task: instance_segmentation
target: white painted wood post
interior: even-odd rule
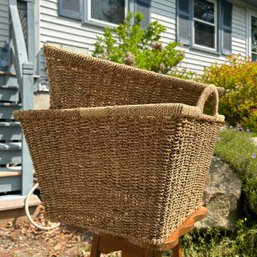
[[[22,66],[22,71],[23,76],[22,79],[23,83],[22,88],[22,105],[23,110],[28,110],[33,108],[33,86],[34,82],[33,80],[34,68],[33,63],[24,63]],[[33,185],[33,167],[31,159],[26,141],[23,135],[22,142],[22,195],[27,195],[32,187]]]

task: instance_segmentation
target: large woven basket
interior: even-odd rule
[[[59,70],[59,83],[63,83],[64,94],[56,81],[51,80],[52,107],[70,108],[71,109],[54,109],[38,111],[18,111],[13,114],[21,123],[29,148],[38,179],[47,214],[52,221],[59,221],[65,224],[89,230],[96,233],[103,233],[120,236],[136,241],[154,244],[160,244],[193,212],[202,205],[202,196],[219,127],[225,118],[218,114],[218,95],[216,87],[200,84],[191,84],[193,89],[183,81],[131,68],[116,66],[118,70],[126,69],[131,79],[127,79],[127,73],[120,74],[127,86],[120,82],[115,86],[124,88],[120,92],[121,100],[117,94],[119,90],[115,88],[115,97],[111,92],[106,91],[105,80],[102,82],[104,94],[101,87],[98,88],[99,94],[95,93],[96,87],[90,83],[69,85],[74,88],[75,96],[67,94],[66,75],[70,72],[63,68],[63,78]],[[208,98],[214,105],[212,116],[203,114],[204,107]],[[141,78],[137,87],[136,80],[130,85],[133,69],[136,77],[140,72]],[[112,67],[109,62],[95,60],[85,56],[86,60],[99,62],[99,69],[106,63]],[[81,55],[77,64],[89,69]],[[77,107],[80,105],[93,106],[97,103],[100,107],[71,108],[73,106]],[[148,77],[149,84],[144,86],[142,81]],[[73,65],[74,73],[82,68],[77,68]],[[84,74],[81,79],[76,75],[75,80],[85,79]],[[143,101],[138,93],[134,95],[135,91],[141,92]],[[147,89],[148,85],[153,91],[149,93]],[[54,73],[54,66],[50,66],[50,70]],[[102,81],[99,73],[98,84]],[[80,89],[85,95],[78,94]],[[162,103],[154,103],[157,99]],[[114,106],[106,106],[109,102]],[[102,79],[107,75],[103,72]],[[89,90],[84,92],[84,86]],[[105,101],[104,93],[108,95]],[[167,103],[171,98],[173,103]],[[61,55],[57,61],[61,62]],[[94,73],[90,77],[97,77]],[[63,63],[68,62],[64,58]],[[112,78],[109,83],[116,79]],[[107,85],[112,88],[112,84]]]

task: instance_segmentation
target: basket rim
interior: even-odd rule
[[[115,106],[93,107],[85,107],[66,109],[58,109],[36,110],[30,110],[14,111],[14,117],[19,120],[35,120],[67,118],[82,117],[80,118],[121,117],[168,117],[172,118],[177,117],[177,118],[181,117],[198,119],[208,121],[224,123],[224,116],[219,114],[213,115],[209,115],[203,114],[200,108],[195,106],[191,106],[179,103],[165,103],[161,104],[154,104],[132,105],[119,105]]]

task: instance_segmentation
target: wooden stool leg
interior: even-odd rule
[[[161,257],[163,254],[163,252],[159,251],[155,251],[151,249],[145,249],[144,256],[145,257]]]
[[[100,257],[101,252],[100,254],[99,250],[99,242],[100,236],[95,234],[94,233],[91,247],[90,256],[91,257]]]
[[[122,250],[122,257],[161,257],[163,253],[164,252],[158,251],[154,251],[153,249],[147,248],[136,247],[132,245],[130,246],[132,247],[127,247],[126,249]]]
[[[138,253],[127,251],[122,251],[122,257],[144,257],[142,255],[138,255]]]
[[[182,250],[180,243],[179,243],[172,249],[173,253],[173,257],[183,257]]]

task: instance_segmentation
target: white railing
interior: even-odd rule
[[[17,0],[9,0],[10,26],[11,37],[10,40],[10,46],[12,58],[17,77],[22,106],[23,110],[32,109],[33,107],[33,97],[34,75],[34,71],[33,58],[31,50],[31,47],[33,51],[33,31],[29,31],[30,35],[29,38],[27,34],[27,38],[30,56],[28,54],[27,48],[20,19],[17,3]],[[22,194],[26,196],[32,187],[33,183],[33,168],[27,145],[23,137],[22,152]],[[33,8],[34,0],[24,0],[27,4],[27,10]],[[28,17],[27,30],[30,29],[32,24],[31,15],[28,14],[27,17]]]

